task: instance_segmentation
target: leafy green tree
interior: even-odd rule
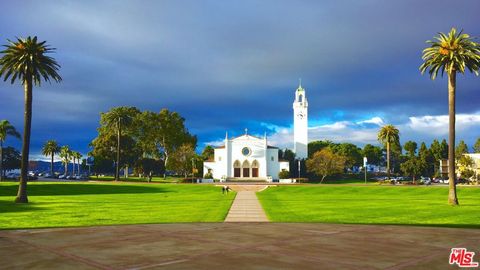
[[[107,158],[101,155],[96,155],[98,156],[94,156],[93,161],[93,170],[96,175],[106,173],[110,173],[114,171],[114,159]]]
[[[54,174],[54,156],[60,152],[60,148],[58,144],[55,140],[48,140],[44,145],[42,149],[42,154],[45,156],[50,156],[51,158],[51,160],[50,173],[52,177]]]
[[[459,171],[461,176],[465,178],[469,178],[473,176],[474,175],[474,171],[472,170],[472,166],[475,164],[474,159],[467,155],[462,155],[458,160],[458,171]]]
[[[317,175],[321,177],[321,184],[325,178],[330,175],[338,173],[342,173],[345,167],[346,158],[338,154],[336,154],[328,147],[315,153],[311,158],[307,159],[306,164],[308,171]]]
[[[443,139],[440,146],[441,146],[441,149],[442,159],[448,159],[449,153],[448,155],[449,147],[449,146],[445,139]]]
[[[436,139],[435,138],[430,146],[430,150],[434,159],[434,167],[435,175],[439,175],[439,162],[441,159],[445,159],[446,157],[444,156],[445,152],[448,152],[448,148],[449,147],[445,148],[446,142],[444,139],[445,143],[445,145],[444,146],[443,141],[441,145],[440,142]],[[444,150],[447,149],[447,151]]]
[[[387,125],[383,127],[379,131],[378,135],[378,139],[382,144],[386,145],[387,153],[387,173],[390,178],[390,148],[392,144],[396,145],[400,145],[400,141],[399,136],[400,132],[399,131],[395,126],[391,125]]]
[[[417,148],[417,143],[413,141],[408,141],[404,144],[404,148],[407,152],[407,155],[410,157],[415,156]]]
[[[425,170],[423,173],[426,175],[431,176],[435,173],[435,169],[434,164],[435,166],[435,160],[430,149],[429,150],[424,142],[422,142],[419,151],[419,158],[422,159],[425,164]]]
[[[3,156],[2,161],[3,165],[1,173],[5,174],[5,171],[12,170],[20,168],[21,164],[21,156],[19,151],[12,147],[5,147],[3,151]]]
[[[94,158],[94,170],[98,173],[112,173],[112,163],[113,165],[113,172],[115,172],[116,166],[117,135],[112,132],[105,127],[100,127],[98,136],[89,145],[94,149],[88,154]],[[120,150],[120,161],[121,167],[128,166],[135,167],[142,154],[141,150],[137,143],[136,138],[131,134],[126,132],[121,135],[122,146]]]
[[[423,50],[422,58],[424,62],[420,67],[421,74],[428,70],[432,81],[436,78],[439,70],[443,76],[446,71],[448,78],[449,110],[449,147],[448,151],[449,155],[449,191],[448,202],[452,205],[459,205],[456,191],[455,176],[455,116],[456,110],[455,106],[456,84],[456,78],[457,72],[464,74],[466,69],[474,73],[478,76],[480,67],[480,44],[476,42],[467,34],[458,31],[454,28],[447,34],[441,33],[436,37],[434,41],[427,41],[430,46]]]
[[[381,161],[382,163],[382,159],[383,153],[382,155],[382,150],[380,147],[372,145],[373,144],[366,144],[363,149],[362,152],[363,156],[367,157],[368,163],[371,164],[380,165]]]
[[[286,149],[282,151],[280,149],[279,154],[279,160],[281,160],[288,161],[290,170],[289,173],[289,177],[293,178],[293,177],[297,176],[298,172],[298,161],[296,160],[296,156],[294,152],[288,148],[284,148]],[[306,168],[302,165],[300,169],[301,169],[300,174],[304,176],[306,171],[304,169]]]
[[[411,156],[409,159],[401,164],[400,167],[403,173],[412,177],[414,184],[416,181],[416,177],[420,176],[421,174],[425,169],[426,165],[424,161],[420,158],[415,156]]]
[[[38,42],[36,37],[30,37],[24,38],[19,38],[15,41],[8,40],[8,45],[3,46],[7,48],[2,52],[3,56],[0,60],[0,78],[4,76],[4,81],[9,80],[12,85],[17,79],[20,80],[24,88],[24,121],[22,151],[21,176],[18,192],[15,203],[28,203],[27,188],[30,141],[31,131],[32,109],[32,101],[33,97],[32,90],[34,84],[40,86],[41,80],[48,81],[52,79],[57,82],[61,82],[61,77],[57,72],[61,66],[53,58],[45,55],[52,52],[56,49],[46,45],[46,41]]]
[[[158,144],[163,155],[164,163],[166,168],[171,168],[170,164],[168,164],[170,155],[175,153],[176,150],[183,145],[191,145],[195,149],[197,141],[196,136],[192,136],[188,131],[184,123],[185,119],[181,117],[178,113],[170,111],[166,109],[162,109],[159,114],[159,131],[156,135],[156,141]],[[164,178],[166,178],[166,174],[164,174]]]
[[[183,144],[175,151],[171,157],[171,161],[167,169],[173,170],[180,174],[183,174],[186,178],[191,171],[192,173],[192,167],[195,162],[194,157],[195,159],[195,147],[191,144]]]
[[[204,161],[211,160],[215,159],[214,158],[214,148],[212,146],[208,145],[207,145],[202,152],[201,156]]]
[[[468,149],[468,147],[464,141],[465,140],[461,140],[457,146],[455,150],[455,155],[456,159],[460,159],[463,155],[469,152]]]
[[[476,141],[473,148],[474,153],[480,153],[480,136]]]
[[[438,160],[442,159],[442,149],[440,144],[438,140],[436,139],[435,138],[430,146],[430,148],[431,152],[435,159],[435,162],[438,162]]]
[[[0,123],[0,181],[2,181],[4,176],[3,163],[3,145],[7,138],[7,136],[11,136],[16,138],[20,138],[20,134],[17,131],[13,125],[11,125],[9,121],[5,120],[1,120]]]
[[[314,153],[315,153],[323,149],[323,148],[330,147],[334,145],[336,145],[332,142],[327,140],[323,141],[321,140],[317,140],[319,141],[313,141],[308,143],[308,157],[312,157]]]
[[[158,137],[161,132],[160,118],[159,114],[149,111],[144,111],[137,115],[136,119],[137,125],[136,124],[137,130],[136,134],[138,145],[142,151],[143,157],[154,158],[160,158],[161,156],[159,149],[160,147],[160,143]]]
[[[68,164],[69,164],[72,157],[72,151],[68,145],[60,147],[60,151],[59,155],[65,167],[64,172],[65,177],[68,173]]]
[[[101,119],[100,121],[101,125],[106,127],[110,130],[114,131],[117,135],[116,154],[116,162],[115,177],[115,181],[119,181],[119,173],[121,165],[120,161],[121,149],[121,145],[122,131],[128,132],[133,129],[134,118],[140,113],[138,109],[134,107],[116,107],[105,113],[101,113]]]
[[[134,170],[136,174],[141,174],[145,176],[148,176],[148,180],[150,183],[151,179],[150,176],[153,175],[159,175],[163,174],[165,170],[163,162],[160,160],[155,159],[151,158],[141,158],[135,163]]]
[[[290,176],[290,172],[286,170],[283,170],[279,172],[278,175],[279,179],[288,179]]]
[[[351,143],[342,143],[332,146],[332,149],[335,153],[340,155],[346,158],[345,167],[350,168],[354,166],[361,166],[363,162],[362,150],[358,147],[355,145]]]

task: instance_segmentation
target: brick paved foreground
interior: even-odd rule
[[[46,229],[7,231],[0,231],[0,269],[227,269],[231,270],[238,269],[460,269],[448,265],[448,258],[451,247],[465,247],[477,253],[475,260],[480,260],[480,230],[466,229],[396,226],[340,225],[332,224],[229,223],[197,223],[193,224],[165,224]]]

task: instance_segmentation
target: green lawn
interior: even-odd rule
[[[452,207],[447,204],[448,187],[406,186],[344,186],[322,185],[306,185],[304,186],[285,186],[273,187],[259,193],[257,195],[270,220],[276,222],[313,222],[336,223],[369,224],[398,224],[480,228],[480,187],[458,187],[458,194],[461,207]]]
[[[0,229],[82,226],[121,224],[161,223],[186,222],[222,222],[226,216],[235,196],[234,191],[227,195],[222,195],[221,188],[210,185],[154,184],[126,183],[48,183],[34,182],[28,184],[29,204],[13,204],[17,189],[17,183],[0,183]]]

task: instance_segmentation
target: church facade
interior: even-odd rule
[[[279,179],[279,173],[283,170],[290,170],[288,161],[279,160],[278,154],[280,150],[276,147],[269,145],[266,134],[263,138],[249,135],[246,129],[245,135],[233,138],[229,138],[227,133],[224,140],[223,145],[214,149],[214,159],[204,162],[204,173],[211,173],[215,179],[232,180],[263,180],[270,181],[274,179]],[[295,93],[295,99],[293,103],[294,131],[294,151],[298,159],[306,159],[308,152],[308,106],[305,91],[300,84]]]
[[[227,134],[223,145],[214,149],[214,160],[210,161],[204,162],[204,172],[208,172],[212,173],[215,179],[243,179],[247,180],[250,179],[267,180],[278,179],[278,173],[282,170],[289,170],[289,162],[279,160],[278,155],[279,149],[275,147],[268,145],[267,137],[261,138],[249,135],[247,134],[234,138],[228,138]]]

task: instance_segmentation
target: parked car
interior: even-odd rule
[[[62,174],[63,175],[59,175],[58,178],[59,179],[65,179],[66,177],[66,175]]]
[[[20,173],[13,172],[9,172],[11,173],[8,173],[5,175],[6,179],[18,179],[16,178],[20,177]]]
[[[37,177],[33,175],[34,176],[30,175],[27,175],[27,179],[28,181],[32,180],[36,180],[39,178]],[[20,180],[21,176],[20,175],[15,179]]]

